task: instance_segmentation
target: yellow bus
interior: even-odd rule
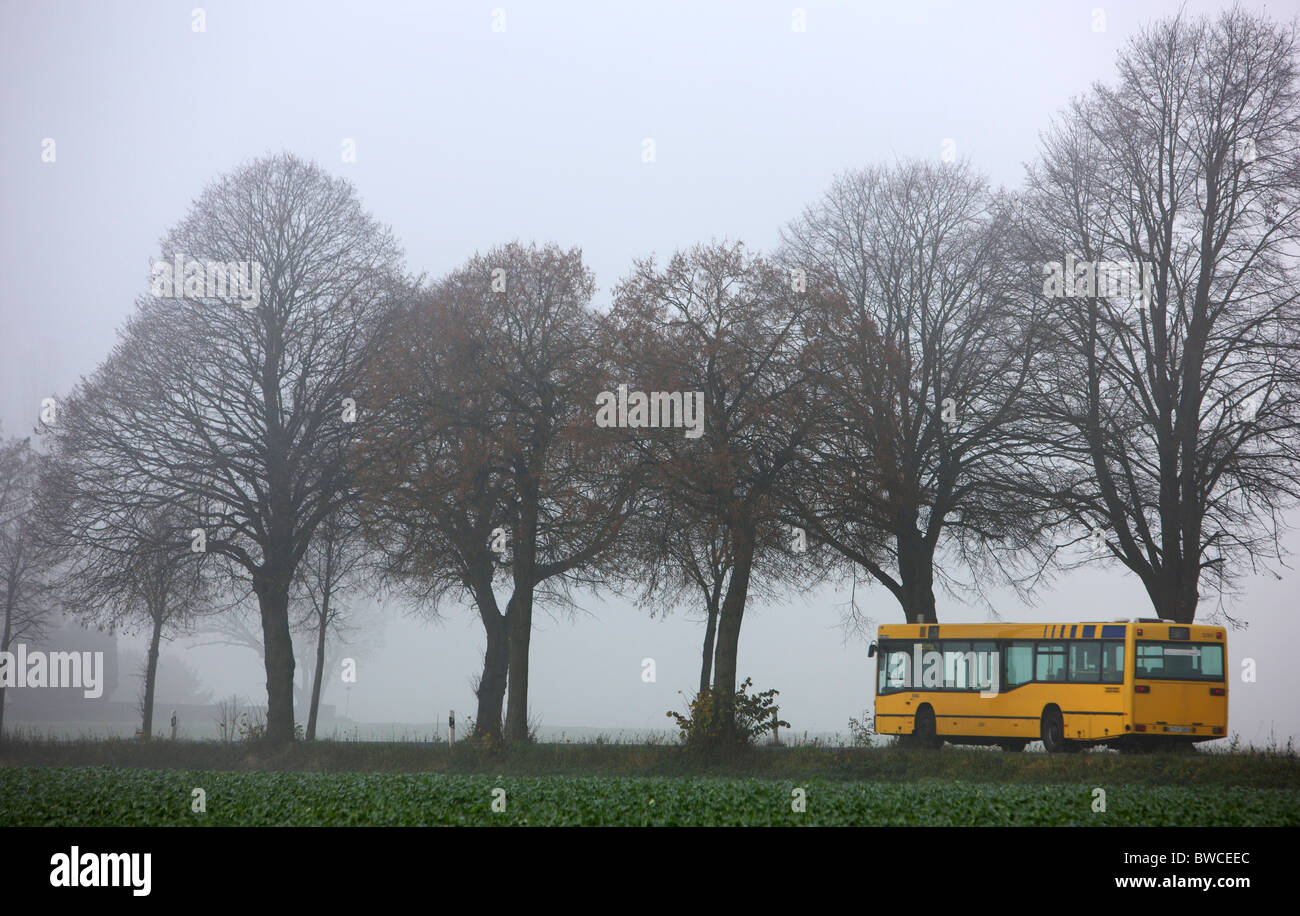
[[[875,732],[902,736],[907,743],[922,747],[938,747],[945,743],[999,746],[1008,751],[1021,751],[1031,740],[1041,740],[1049,753],[1072,752],[1100,744],[1128,752],[1189,745],[1227,735],[1226,633],[1222,627],[1176,624],[1166,620],[1139,619],[1122,621],[1038,624],[917,624],[881,625],[867,655],[877,657]]]

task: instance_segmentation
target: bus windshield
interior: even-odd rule
[[[1224,681],[1224,653],[1222,645],[1173,641],[1140,641],[1136,642],[1136,677],[1146,679],[1195,680]]]

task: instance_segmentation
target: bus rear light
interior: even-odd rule
[[[1136,685],[1134,689],[1136,693],[1150,693],[1150,685]]]
[[[1216,735],[1222,735],[1224,732],[1224,728],[1220,727],[1213,727],[1212,733]]]
[[[1213,696],[1223,696],[1227,693],[1224,688],[1210,688],[1210,694]]]
[[[1222,640],[1224,637],[1224,633],[1222,632],[1217,632],[1216,634],[1216,638]]]
[[[1146,732],[1147,728],[1146,725],[1139,724],[1134,726],[1135,731],[1140,732]]]
[[[1143,635],[1143,629],[1141,628],[1137,628],[1136,631],[1136,635],[1140,636]]]

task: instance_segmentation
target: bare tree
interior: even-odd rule
[[[128,632],[143,626],[148,639],[141,699],[141,739],[151,739],[156,677],[161,642],[189,631],[196,618],[211,609],[201,555],[193,554],[187,525],[193,515],[177,506],[152,506],[122,501],[117,493],[108,491],[85,454],[56,453],[45,464],[38,505],[43,541],[50,554],[61,557],[58,575],[52,583],[62,607],[81,622]]]
[[[295,666],[288,605],[295,573],[321,520],[353,496],[346,456],[348,442],[369,416],[357,402],[356,369],[398,269],[399,254],[390,233],[364,213],[350,184],[292,156],[282,155],[256,161],[210,184],[186,218],[164,239],[150,297],[143,297],[110,358],[65,402],[56,431],[65,451],[93,453],[123,500],[143,500],[146,506],[178,503],[195,513],[191,526],[203,550],[226,559],[249,578],[259,604],[267,679],[267,738],[278,743],[294,737],[293,688]],[[163,281],[172,264],[179,265],[170,290]]]
[[[311,634],[315,651],[305,739],[316,739],[319,706],[324,673],[327,669],[327,648],[331,633],[338,639],[346,639],[348,598],[355,598],[360,585],[360,574],[365,571],[363,545],[358,523],[347,507],[342,507],[322,521],[298,571],[298,584],[303,612],[297,622],[298,628]]]
[[[868,168],[839,176],[825,196],[785,230],[782,262],[793,275],[819,288],[824,344],[819,350],[825,397],[813,407],[823,415],[822,433],[805,452],[800,479],[785,495],[792,517],[816,543],[827,545],[883,585],[896,598],[907,622],[936,622],[935,588],[979,590],[984,582],[1019,582],[1026,563],[1031,578],[1042,570],[1047,551],[1037,550],[1045,516],[1031,496],[1039,487],[1037,451],[1021,430],[1038,351],[1035,316],[1013,301],[1007,258],[1005,209],[968,166],[907,163],[891,168]]]
[[[47,573],[51,559],[42,549],[35,506],[40,461],[27,439],[9,438],[0,443],[0,600],[3,606],[3,627],[0,631],[0,652],[9,652],[16,641],[40,638],[53,606],[48,589]],[[15,676],[11,669],[0,681],[0,741],[2,741],[6,686]]]
[[[812,430],[813,414],[809,407],[819,397],[809,370],[813,310],[805,295],[792,290],[783,273],[765,259],[747,254],[739,244],[715,243],[675,254],[662,270],[646,259],[617,287],[603,346],[626,379],[628,407],[622,428],[604,432],[622,435],[639,449],[646,464],[654,468],[653,486],[659,498],[684,508],[682,524],[714,526],[685,541],[687,572],[714,548],[719,562],[710,573],[715,585],[723,563],[729,566],[726,591],[719,609],[712,681],[722,711],[734,708],[740,630],[752,583],[772,565],[789,562],[777,545],[784,536],[778,495]],[[670,397],[649,400],[648,414],[638,423],[632,411],[633,393],[644,399],[649,392]]]
[[[1078,540],[1093,539],[1097,556],[1117,560],[1140,578],[1159,617],[1193,622],[1205,590],[1222,595],[1241,571],[1280,557],[1277,539],[1282,509],[1300,496],[1297,407],[1300,402],[1300,345],[1296,261],[1300,229],[1300,105],[1297,94],[1296,32],[1238,8],[1211,19],[1168,18],[1141,31],[1120,55],[1118,81],[1078,99],[1045,136],[1041,161],[1030,171],[1024,223],[1032,288],[1050,308],[1053,360],[1038,392],[1042,416],[1057,432],[1060,476],[1055,489]],[[1140,277],[1140,282],[1114,283],[1116,270]]]
[[[393,314],[383,346],[377,349],[366,400],[382,407],[381,425],[363,447],[367,454],[362,516],[389,575],[434,608],[450,592],[468,596],[478,609],[487,639],[475,727],[478,737],[501,734],[502,702],[508,691],[504,731],[510,741],[528,739],[529,648],[534,605],[565,606],[571,585],[598,582],[602,555],[615,540],[637,487],[618,450],[596,436],[593,405],[601,363],[594,339],[595,316],[588,306],[595,284],[578,251],[511,244],[477,257]]]

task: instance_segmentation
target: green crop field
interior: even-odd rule
[[[144,770],[97,767],[7,767],[0,769],[0,824],[29,826],[242,825],[950,825],[1300,826],[1300,790],[1213,786],[987,784],[937,780],[899,784],[813,780],[805,782],[749,778],[528,776],[498,778],[482,775]],[[1105,812],[1094,812],[1094,788],[1105,788]],[[206,812],[192,811],[195,788],[203,789]],[[792,810],[800,798],[801,788],[804,811]]]

